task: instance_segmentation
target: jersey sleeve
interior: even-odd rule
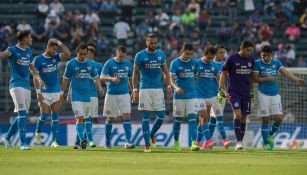
[[[56,61],[58,64],[61,60],[61,57],[62,53],[57,53],[55,56]]]
[[[225,61],[224,66],[223,66],[221,71],[224,72],[228,72],[231,68],[231,57],[228,57]]]
[[[101,72],[101,75],[99,76],[107,76],[109,73],[109,61],[107,62],[106,63],[103,68]]]
[[[93,61],[91,64],[91,66],[92,68],[90,73],[92,78],[97,78],[98,76],[98,72],[95,68],[95,65]]]
[[[170,74],[176,74],[176,62],[174,61],[172,61],[170,67],[170,71],[169,69]]]
[[[139,53],[138,52],[135,56],[134,61],[135,59],[134,63],[135,65],[139,65],[140,66],[142,60],[141,59],[141,54]]]
[[[71,64],[72,66],[71,62],[68,62],[65,69],[64,73],[63,78],[67,79],[71,79],[73,72],[72,73],[72,68]]]
[[[40,72],[40,65],[39,56],[37,56],[33,59],[35,60],[33,61],[35,69],[39,72]]]
[[[259,72],[259,66],[257,60],[254,64],[253,68],[253,72]]]
[[[162,65],[165,64],[166,64],[166,58],[167,60],[165,53],[161,51],[161,52]]]
[[[11,54],[8,58],[8,59],[11,58],[14,53],[15,48],[14,50],[13,46],[11,46],[6,49],[6,50],[10,52]]]
[[[275,58],[277,65],[277,69],[278,71],[285,66],[282,65],[282,64],[280,60],[276,59]]]
[[[28,50],[30,58],[30,64],[34,64],[34,62],[32,61],[34,61],[33,57],[32,50],[31,48],[28,48]]]
[[[132,70],[133,68],[132,69],[132,64],[130,62],[129,60],[129,62],[128,65],[129,63],[128,68],[128,77],[131,78],[133,74]]]

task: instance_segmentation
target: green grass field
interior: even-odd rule
[[[156,174],[154,175],[189,174],[193,175],[200,174],[211,174],[222,175],[226,174],[239,175],[288,175],[302,175],[307,173],[307,150],[285,150],[279,149],[269,152],[259,149],[246,149],[240,152],[232,150],[215,149],[196,152],[192,152],[188,149],[185,149],[181,152],[176,152],[168,148],[159,148],[151,153],[144,153],[142,148],[138,148],[134,150],[127,150],[117,147],[110,150],[105,150],[102,148],[98,148],[83,150],[74,150],[70,147],[51,148],[47,147],[34,147],[29,151],[20,151],[19,147],[15,147],[11,150],[7,150],[2,145],[0,148],[0,175],[18,175],[22,174],[27,175],[43,174],[58,175],[70,175],[89,174],[93,175],[100,174],[128,175],[141,174],[145,175]]]

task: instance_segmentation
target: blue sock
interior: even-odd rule
[[[18,118],[16,117],[12,123],[7,133],[6,138],[7,140],[11,140],[9,139],[14,135],[15,135],[18,130]]]
[[[173,128],[174,140],[177,141],[179,140],[180,129],[181,127],[182,117],[175,117],[174,123],[173,124]]]
[[[234,119],[234,129],[237,141],[239,142],[242,141],[241,134],[241,126],[240,119]]]
[[[191,141],[196,141],[197,129],[197,125],[196,121],[197,115],[195,114],[188,114],[189,126],[189,132],[191,137]]]
[[[217,116],[216,121],[217,119],[218,130],[223,140],[227,139],[226,138],[226,134],[223,123],[223,116]]]
[[[105,124],[105,128],[106,140],[106,145],[111,145],[111,139],[112,127],[112,123],[110,123],[106,120]]]
[[[271,125],[271,130],[269,134],[270,136],[274,135],[275,132],[277,132],[281,123],[282,122],[276,122],[274,119],[272,126]]]
[[[144,140],[145,142],[145,146],[150,146],[150,140],[149,136],[150,128],[149,124],[150,118],[150,112],[145,111],[147,112],[142,111],[141,113],[142,117],[142,128]]]
[[[197,141],[200,142],[201,142],[203,135],[202,128],[199,124],[197,127]]]
[[[27,144],[26,143],[26,120],[27,114],[25,110],[21,111],[19,111],[18,114],[18,129],[20,137],[21,145]]]
[[[77,133],[78,136],[80,141],[81,141],[85,138],[83,138],[84,128],[83,123],[76,123],[76,127]]]
[[[58,116],[58,112],[52,112],[51,115],[52,121],[51,125],[51,129],[53,137],[53,141],[57,141],[59,130],[59,123]]]
[[[210,136],[212,139],[216,125],[216,118],[212,116],[210,116],[208,127],[209,129]]]
[[[158,131],[162,124],[165,117],[165,110],[161,111],[157,111],[156,114],[157,116],[154,122],[152,129],[150,133],[150,137],[154,137],[157,131]]]
[[[263,143],[264,145],[268,144],[268,140],[269,130],[269,124],[266,124],[262,123],[261,128],[261,132],[263,140]]]
[[[85,124],[84,122],[85,128],[85,132],[87,136],[87,138],[89,141],[93,141],[92,132],[92,123],[90,115],[89,117],[85,118]],[[84,138],[86,138],[85,136]]]
[[[81,141],[77,133],[76,138],[76,139],[75,143],[80,144]]]
[[[41,115],[39,119],[37,120],[36,131],[36,132],[40,133],[41,132],[41,128],[48,116],[48,114],[46,113],[41,113]]]
[[[131,143],[131,129],[132,129],[131,125],[131,121],[129,120],[124,120],[123,123],[123,127],[125,131],[126,141],[127,143]]]
[[[201,126],[202,133],[205,137],[206,141],[207,141],[211,139],[209,131],[208,126],[207,124],[203,124],[205,125]]]

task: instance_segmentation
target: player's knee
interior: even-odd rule
[[[76,123],[82,123],[83,125],[84,120],[82,116],[78,117],[76,117]]]
[[[197,115],[193,114],[188,114],[188,118],[189,122],[194,122],[195,121],[196,122]]]
[[[247,116],[242,115],[240,119],[240,123],[246,123]]]
[[[122,119],[125,120],[130,120],[130,113],[126,113],[122,115]]]
[[[112,117],[107,117],[107,122],[110,124],[112,124],[114,120]]]
[[[281,123],[283,119],[281,115],[276,115],[278,116],[274,116],[273,118],[276,122]]]
[[[268,118],[270,117],[262,117],[262,123],[265,124],[269,124],[270,119]]]

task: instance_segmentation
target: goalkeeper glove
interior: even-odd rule
[[[217,97],[217,101],[219,104],[223,104],[224,100],[226,97],[226,96],[223,89],[219,89],[218,92]]]

